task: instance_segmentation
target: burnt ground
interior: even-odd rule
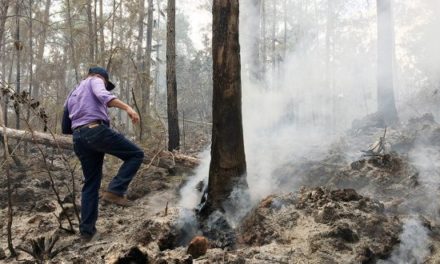
[[[209,232],[204,231],[209,241],[207,253],[193,258],[187,251],[189,237],[182,233],[189,227],[183,227],[178,206],[178,190],[187,179],[187,175],[170,176],[168,170],[144,165],[130,188],[129,197],[135,204],[128,209],[102,203],[97,227],[101,235],[98,240],[88,243],[81,242],[77,234],[71,234],[58,228],[60,218],[64,228],[68,227],[65,216],[53,193],[47,172],[38,153],[31,153],[24,159],[28,168],[24,172],[12,167],[14,216],[13,231],[14,245],[27,246],[30,238],[60,236],[55,249],[67,247],[48,263],[438,263],[440,259],[440,230],[438,198],[438,168],[436,162],[440,157],[440,126],[431,115],[423,115],[402,125],[386,129],[386,151],[378,155],[364,155],[361,151],[384,134],[384,129],[371,117],[358,121],[350,131],[330,148],[326,156],[316,160],[306,158],[281,166],[275,173],[280,191],[263,199],[249,211],[240,224],[233,232],[234,245],[222,248],[216,247],[218,241],[209,239]],[[65,210],[71,217],[76,231],[77,225],[72,198],[67,189],[71,187],[71,177],[59,155],[55,154],[50,161],[50,170],[55,180]],[[107,184],[119,164],[114,158],[106,157],[103,186]],[[6,184],[3,176],[0,182],[0,209],[1,219],[6,219]],[[1,263],[31,263],[32,257],[20,251],[18,259],[4,258]],[[0,259],[3,251],[8,255],[6,240],[6,220],[1,222]],[[81,175],[77,166],[75,173],[77,193],[80,187]],[[74,166],[76,159],[69,155],[68,161]],[[218,217],[218,226],[222,226],[221,217]]]

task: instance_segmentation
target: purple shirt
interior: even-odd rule
[[[69,112],[69,116],[72,121],[72,130],[78,127],[92,122],[101,120],[109,123],[108,108],[106,104],[117,97],[106,90],[104,82],[101,78],[94,76],[90,76],[80,82],[80,83],[70,95],[67,101],[67,104]]]

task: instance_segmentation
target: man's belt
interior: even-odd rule
[[[99,120],[97,121],[93,121],[89,123],[82,125],[74,129],[75,130],[79,130],[79,129],[87,127],[88,128],[93,128],[99,126],[101,124],[103,124],[103,121]]]

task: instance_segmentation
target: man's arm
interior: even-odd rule
[[[116,107],[123,110],[127,112],[133,123],[134,124],[135,124],[139,121],[140,117],[139,116],[131,107],[120,100],[116,98],[108,102],[107,105],[109,107]]]

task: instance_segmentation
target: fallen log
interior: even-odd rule
[[[19,130],[10,128],[6,128],[0,127],[0,134],[2,137],[5,132],[8,138],[9,138],[31,142],[36,144],[40,144],[52,147],[67,150],[73,150],[73,146],[72,137],[68,136],[46,133],[36,131],[32,132],[24,130]],[[199,165],[200,162],[199,159],[176,152],[162,151],[156,155],[147,151],[146,152],[144,163],[152,164],[158,167],[169,169],[173,168],[177,166],[189,168],[193,168]],[[151,158],[158,159],[152,161]]]
[[[5,127],[5,130],[2,126],[0,129],[0,133],[2,136],[6,132],[7,137],[9,138],[31,142],[37,144],[42,144],[44,145],[62,149],[73,150],[72,138],[69,136],[56,135],[52,135],[48,133],[38,132],[37,131],[33,132],[28,131],[24,130],[19,130]]]

